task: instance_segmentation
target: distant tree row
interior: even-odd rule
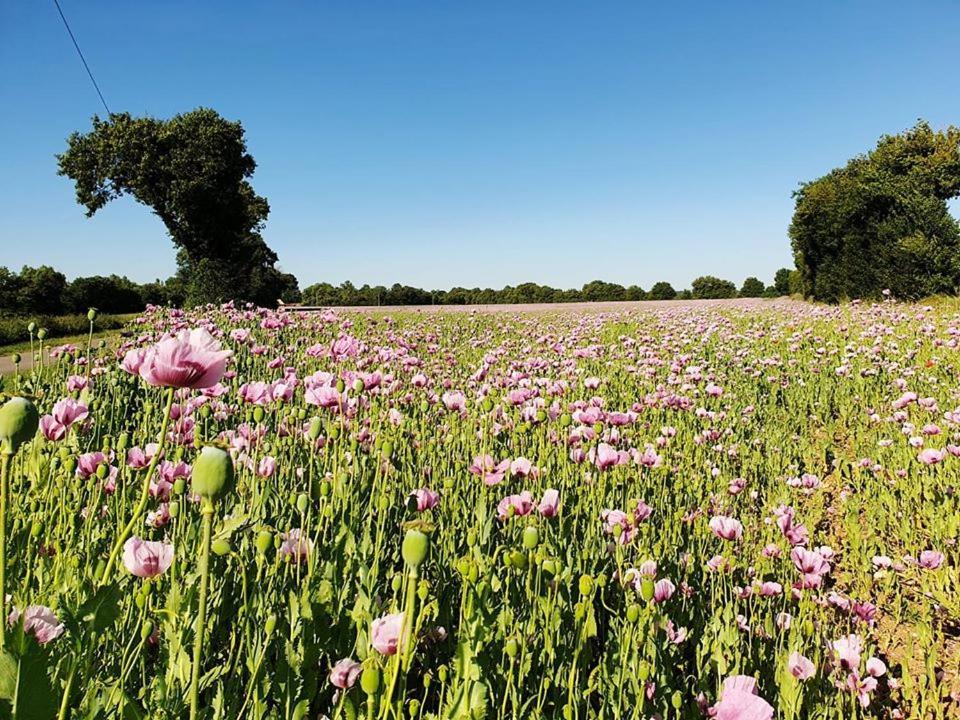
[[[589,282],[579,289],[559,289],[534,283],[525,283],[500,289],[455,287],[449,290],[428,290],[397,284],[388,287],[364,285],[359,287],[348,281],[336,286],[326,282],[310,285],[301,293],[304,304],[323,306],[467,305],[482,304],[510,304],[689,299],[712,299],[746,297],[777,297],[796,292],[798,280],[795,271],[783,268],[777,271],[772,285],[766,286],[757,277],[746,278],[739,290],[733,282],[710,276],[700,277],[693,281],[691,289],[678,291],[667,281],[656,282],[648,291],[636,285],[627,286],[596,280]]]
[[[39,314],[54,315],[84,313],[93,306],[106,313],[127,313],[140,311],[148,304],[183,305],[185,291],[175,278],[138,285],[126,277],[114,275],[104,276],[80,277],[68,282],[64,274],[48,266],[32,267],[24,266],[18,274],[0,265],[0,312],[15,314]]]

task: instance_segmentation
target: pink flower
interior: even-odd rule
[[[856,671],[859,667],[862,650],[862,640],[857,634],[851,634],[832,642],[832,648],[836,654],[840,667],[846,670]]]
[[[928,465],[933,465],[939,463],[946,457],[947,453],[945,450],[939,450],[932,448],[926,448],[918,454],[918,460],[922,463]]]
[[[944,555],[940,552],[932,550],[926,550],[921,552],[918,559],[918,563],[921,568],[928,569],[936,569],[940,567],[944,560]]]
[[[335,687],[346,690],[352,687],[361,673],[362,665],[351,658],[343,658],[337,662],[331,670],[330,675],[330,681]]]
[[[742,536],[743,530],[743,525],[737,520],[731,517],[718,515],[713,517],[709,522],[709,526],[715,535],[722,539],[730,541],[737,540]]]
[[[123,550],[123,564],[130,573],[141,578],[152,578],[165,572],[172,563],[174,552],[173,545],[165,542],[157,541],[145,541],[138,537],[132,536],[125,542]]]
[[[147,350],[143,348],[136,348],[128,351],[124,356],[121,362],[121,366],[123,370],[132,375],[139,375],[140,369],[144,362]]]
[[[772,720],[774,713],[773,707],[762,698],[756,694],[756,682],[754,678],[745,676],[733,676],[725,679],[720,700],[713,708],[715,720]]]
[[[518,457],[511,462],[510,469],[511,474],[526,477],[536,470],[529,459],[522,457]]]
[[[794,651],[789,657],[788,662],[788,670],[796,679],[804,681],[814,676],[816,669],[814,663],[806,657],[798,652]]]
[[[23,625],[25,633],[32,634],[38,643],[43,645],[59,637],[64,631],[64,626],[50,608],[42,605],[29,605],[23,614]],[[14,607],[8,618],[9,625],[15,625],[20,618],[20,611]]]
[[[499,503],[497,508],[498,516],[502,521],[512,516],[524,516],[529,514],[533,508],[533,499],[530,491],[524,491],[518,495],[511,495],[504,498]],[[512,515],[509,511],[513,509]]]
[[[455,392],[444,392],[441,398],[445,407],[450,411],[462,413],[466,411],[466,396],[462,393],[457,391]]]
[[[656,582],[654,589],[653,601],[656,603],[663,603],[670,599],[676,591],[675,585],[668,579],[663,579]]]
[[[551,488],[546,490],[538,506],[538,510],[541,515],[545,517],[551,518],[556,516],[558,512],[559,502],[559,491]]]
[[[221,349],[221,345],[203,328],[191,330],[182,330],[175,336],[165,338],[152,347],[148,349],[138,373],[145,381],[154,386],[199,389],[210,387],[218,383],[223,376],[228,358],[232,355],[231,351]]]
[[[260,461],[258,465],[256,474],[260,477],[265,478],[272,476],[276,470],[277,466],[276,460],[271,456],[264,456]]]
[[[496,464],[490,455],[479,455],[474,458],[468,472],[482,477],[484,483],[489,486],[493,486],[499,484],[503,479],[511,464],[509,459],[501,461],[500,463]]]
[[[607,443],[600,443],[596,450],[596,456],[595,463],[600,470],[604,470],[617,465],[620,459],[618,451]]]
[[[416,502],[417,510],[421,512],[434,508],[439,504],[440,494],[428,488],[421,488],[410,494],[415,498]]]
[[[62,439],[71,426],[86,419],[89,413],[86,405],[72,398],[63,398],[56,403],[50,415],[44,415],[39,424],[46,439],[54,441]]]
[[[295,528],[282,535],[283,541],[280,548],[280,553],[283,558],[298,562],[306,561],[313,549],[313,543],[311,539],[303,534],[300,528]]]
[[[403,612],[386,615],[374,620],[371,626],[371,642],[373,646],[380,654],[388,656],[396,654],[400,648],[404,616]]]
[[[791,552],[791,559],[795,566],[804,576],[804,587],[812,588],[820,586],[822,576],[830,572],[830,566],[823,556],[820,552],[799,547],[795,547]]]

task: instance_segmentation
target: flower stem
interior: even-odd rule
[[[9,491],[9,481],[10,461],[13,453],[3,447],[0,451],[0,650],[5,649],[6,620],[7,616],[6,603],[6,514]]]
[[[199,559],[199,567],[201,578],[200,594],[196,620],[190,693],[190,720],[196,720],[198,710],[200,665],[202,658],[206,621],[206,610],[209,580],[209,562],[212,528],[212,517],[214,509],[209,501],[205,499],[202,510],[203,519],[201,544]]]
[[[174,396],[174,388],[170,387],[167,392],[166,405],[157,449],[152,458],[144,478],[140,500],[127,524],[120,533],[112,549],[105,567],[99,581],[100,586],[105,584],[110,577],[111,572],[123,545],[136,523],[143,513],[149,500],[150,482],[165,445]]]

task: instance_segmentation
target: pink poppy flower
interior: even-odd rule
[[[789,657],[788,662],[788,670],[797,680],[804,681],[814,676],[816,669],[814,663],[806,657],[798,652],[794,651]]]
[[[165,572],[172,564],[174,549],[172,544],[159,541],[145,541],[138,537],[132,535],[124,544],[122,557],[124,566],[131,574],[144,579],[157,576]]]
[[[551,488],[546,490],[538,506],[538,510],[541,515],[550,518],[557,516],[559,505],[559,491]]]
[[[331,670],[330,675],[330,681],[335,687],[346,690],[352,687],[361,673],[362,665],[351,658],[343,658],[337,662]]]
[[[928,569],[936,569],[940,567],[944,560],[944,555],[940,552],[932,550],[925,550],[920,553],[918,560],[918,564],[921,568]]]
[[[511,495],[502,499],[498,505],[497,510],[499,519],[504,520],[511,517],[510,509],[513,509],[512,516],[526,516],[533,510],[533,499],[530,491],[524,491],[518,495]]]
[[[396,654],[401,647],[401,635],[403,628],[404,613],[389,614],[373,620],[371,627],[371,642],[374,648],[382,655],[389,656]]]
[[[152,347],[148,349],[138,373],[145,381],[154,386],[199,389],[210,387],[217,384],[224,375],[227,359],[232,355],[231,351],[222,349],[220,343],[203,328],[191,330],[182,330],[177,335],[165,338]]]
[[[753,677],[741,676],[733,676],[725,679],[719,702],[713,708],[713,713],[716,720],[772,720],[774,713],[773,707],[762,698],[756,694],[756,681]]]
[[[730,541],[737,540],[742,536],[743,530],[743,525],[737,520],[731,517],[718,515],[710,519],[709,524],[710,528],[716,536],[722,539]]]
[[[295,528],[283,534],[282,537],[283,541],[279,551],[283,558],[296,562],[305,562],[314,548],[313,541],[308,537],[302,533],[301,529]]]
[[[65,628],[51,609],[42,605],[29,605],[23,613],[23,625],[25,633],[33,635],[37,642],[42,645],[54,640],[63,634]],[[8,618],[8,623],[12,625],[16,624],[20,618],[20,611],[14,607]]]
[[[418,512],[422,512],[434,508],[439,504],[440,494],[428,488],[421,488],[410,494],[415,499]]]

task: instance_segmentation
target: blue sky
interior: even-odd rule
[[[403,283],[430,288],[494,286],[532,281],[568,288],[596,278],[647,287],[663,278],[681,287],[706,272],[739,281],[751,274],[769,281],[776,268],[792,263],[786,231],[797,181],[814,178],[923,116],[936,127],[960,123],[956,70],[960,65],[960,2],[654,3],[544,1],[404,2],[119,2],[60,0],[111,109],[164,117],[204,104],[243,122],[258,169],[251,182],[272,206],[264,238],[301,282]],[[56,176],[54,157],[71,131],[88,128],[91,114],[103,112],[51,1],[0,0],[0,137],[4,138],[0,177],[0,265],[52,264],[71,276],[117,272],[142,282],[174,272],[174,249],[158,219],[131,199],[114,202],[88,221],[75,201],[71,182]]]

